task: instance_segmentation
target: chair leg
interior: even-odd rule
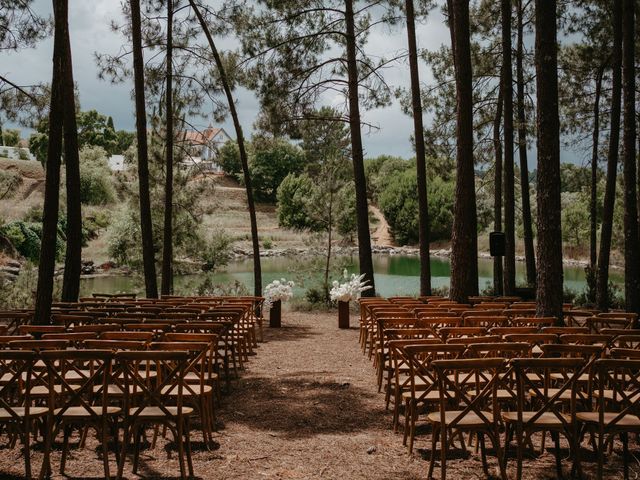
[[[39,478],[41,480],[42,480],[46,477],[44,476],[51,477],[50,454],[51,449],[52,427],[49,421],[48,415],[44,420],[43,432],[44,448],[44,452]]]
[[[133,437],[134,441],[134,448],[133,469],[133,473],[137,475],[139,458],[141,440],[140,437],[140,426],[136,425],[134,429]]]
[[[103,420],[100,431],[96,433],[101,437],[101,442],[103,458],[104,473],[106,479],[110,479],[109,457],[108,438],[108,425],[106,421],[107,420]]]
[[[555,431],[550,432],[552,438],[554,442],[555,451],[556,469],[558,478],[562,478],[562,468],[560,454],[560,437],[559,432]]]
[[[178,417],[176,428],[175,437],[176,443],[177,441],[179,462],[181,478],[184,479],[186,476],[184,457],[185,452],[184,451],[184,418]]]
[[[66,464],[66,458],[68,453],[69,443],[69,439],[71,432],[71,427],[65,424],[64,430],[63,447],[60,466],[59,473],[63,475],[65,470]]]
[[[407,444],[407,440],[409,433],[410,420],[411,408],[411,401],[410,399],[406,399],[405,404],[405,417],[403,437],[403,445],[406,446]]]
[[[625,432],[621,432],[620,436],[623,446],[623,457],[624,479],[627,480],[629,479],[629,475],[628,454],[628,434]]]
[[[486,456],[486,447],[485,443],[484,434],[480,432],[477,432],[477,440],[476,449],[479,443],[481,455],[483,470],[487,477],[489,473]]]
[[[448,450],[447,429],[446,425],[441,425],[441,457],[441,480],[446,480],[446,462]]]
[[[187,464],[190,478],[194,478],[194,473],[192,457],[190,435],[190,420],[188,416],[185,421],[185,439],[187,459]],[[210,438],[210,439],[212,443],[212,438]]]
[[[516,479],[520,480],[522,476],[523,449],[524,447],[524,434],[522,425],[518,423],[516,426],[516,431],[517,453],[517,466]]]
[[[438,442],[439,430],[439,425],[434,423],[432,426],[432,446],[430,460],[429,468],[427,478],[431,480],[432,478],[435,463],[437,442]]]
[[[123,431],[123,440],[121,448],[120,457],[118,465],[118,469],[117,480],[121,480],[123,475],[123,470],[126,459],[126,455],[128,446],[130,442],[130,438],[132,433],[132,426],[127,425],[125,424]]]
[[[27,479],[31,479],[31,475],[32,475],[31,471],[30,450],[30,420],[26,419],[24,422],[24,437],[23,441],[25,462],[25,474]]]

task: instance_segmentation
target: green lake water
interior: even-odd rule
[[[419,290],[419,259],[415,256],[389,255],[374,255],[373,259],[377,294],[382,296],[405,295],[417,295]],[[313,259],[306,257],[262,257],[263,287],[275,279],[285,278],[296,282],[296,294],[302,294],[307,288],[317,286],[321,281],[323,269],[323,262],[321,258]],[[211,274],[184,275],[174,277],[174,288],[178,294],[195,294],[198,286],[207,278],[214,285],[232,285],[237,282],[245,287],[249,293],[253,291],[252,259],[246,259],[232,262],[221,271]],[[111,293],[122,292],[135,292],[142,295],[144,290],[141,278],[137,276],[120,276],[85,277],[81,283],[81,295],[88,295],[93,292]],[[431,258],[432,287],[448,286],[450,278],[450,263],[448,259]],[[564,267],[564,287],[581,293],[585,286],[585,276],[583,267]],[[331,280],[340,280],[342,269],[346,267],[350,274],[358,271],[357,256],[354,257],[340,257],[335,259]],[[492,284],[493,261],[489,259],[479,259],[479,286],[481,291]],[[523,262],[516,262],[517,284],[524,284],[525,266]],[[622,272],[611,271],[610,278],[615,283],[623,283]]]

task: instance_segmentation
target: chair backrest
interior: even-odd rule
[[[610,345],[615,348],[621,348],[640,349],[640,334],[633,334],[629,335],[617,335],[611,340]]]
[[[72,327],[71,331],[75,333],[88,332],[93,332],[99,334],[106,332],[113,331],[120,331],[120,325],[116,324],[110,324],[101,324],[81,325]]]
[[[589,329],[586,327],[543,327],[541,331],[543,333],[547,333],[559,335],[570,334],[589,333]]]
[[[124,350],[143,350],[147,349],[149,343],[145,341],[125,340],[107,340],[100,339],[96,340],[86,340],[84,343],[85,348],[90,349],[100,349],[113,351]]]
[[[535,333],[539,330],[535,327],[527,326],[518,326],[520,327],[512,326],[508,326],[506,327],[494,327],[489,329],[489,334],[494,335],[499,335],[505,337],[506,335],[521,334],[526,334]]]
[[[37,354],[32,351],[8,350],[0,350],[0,376],[3,380],[0,384],[0,409],[4,410],[11,420],[21,420],[19,409],[24,406],[24,417],[28,417],[32,402],[30,398],[31,389],[33,378],[33,368],[37,358]],[[23,388],[18,388],[16,393],[16,386],[20,386]]]
[[[565,428],[570,429],[573,421],[567,418],[563,411],[563,403],[558,400],[566,396],[567,391],[571,393],[571,411],[575,413],[576,386],[580,377],[587,369],[589,364],[582,358],[515,358],[510,361],[510,366],[515,374],[517,389],[517,409],[518,421],[526,427],[534,425],[544,413],[551,413]],[[524,417],[525,403],[529,394],[537,400],[530,406],[526,407],[534,413],[530,416]]]
[[[64,325],[20,325],[17,330],[20,335],[28,335],[38,336],[47,333],[63,333],[67,330]]]
[[[9,347],[13,349],[26,350],[32,350],[38,352],[48,350],[59,350],[66,349],[69,343],[67,340],[61,340],[58,339],[54,340],[17,340],[9,342]]]
[[[592,333],[600,333],[602,329],[616,328],[623,329],[631,329],[634,319],[625,317],[611,317],[593,316],[586,319],[586,324]]]
[[[498,335],[483,335],[479,336],[457,337],[448,338],[446,344],[451,344],[470,345],[480,343],[499,343],[503,341],[502,337]]]
[[[528,343],[505,342],[501,343],[493,342],[495,343],[477,343],[469,344],[465,356],[472,358],[507,358],[530,357],[531,347]]]
[[[482,336],[486,335],[487,329],[483,327],[444,327],[440,328],[439,332],[443,340],[459,337],[478,336]]]
[[[515,316],[511,321],[511,325],[515,327],[523,327],[527,326],[534,327],[539,329],[548,326],[553,326],[556,321],[555,317],[516,316]]]
[[[616,412],[611,418],[607,418],[606,422],[607,428],[612,428],[617,424],[627,415],[634,415],[636,420],[640,412],[640,358],[629,359],[614,358],[610,359],[597,359],[593,366],[596,377],[596,383],[598,394],[598,400],[599,424],[605,425],[605,412],[610,411],[606,409],[605,400],[611,400],[616,407]],[[612,389],[611,396],[604,395],[604,389]]]
[[[440,401],[439,409],[441,418],[441,425],[455,430],[467,415],[474,414],[488,427],[493,429],[497,426],[493,419],[498,419],[499,405],[497,394],[498,388],[503,389],[510,387],[503,384],[506,360],[502,358],[484,358],[482,359],[468,359],[434,360],[431,364],[437,376]],[[456,410],[456,415],[452,418],[446,418],[447,410]],[[486,406],[491,406],[493,415],[487,415]],[[458,404],[452,409],[450,405],[454,399]]]
[[[590,345],[599,345],[608,346],[614,337],[612,335],[592,334],[566,334],[561,336],[560,334],[559,339],[561,343],[569,344]]]
[[[100,337],[101,340],[122,340],[141,341],[150,342],[154,337],[154,332],[138,331],[109,331],[101,334]]]
[[[488,316],[467,316],[463,318],[464,326],[475,327],[493,328],[494,327],[505,327],[508,325],[509,321],[508,317],[502,316],[486,315]]]
[[[57,418],[61,418],[69,408],[81,408],[81,415],[96,420],[105,415],[109,406],[108,391],[107,387],[110,382],[110,374],[113,355],[112,350],[103,350],[86,349],[82,350],[52,350],[40,352],[40,356],[45,363],[47,368],[49,383],[49,403],[50,413]],[[94,401],[100,397],[100,402]],[[95,407],[96,403],[99,407]]]
[[[155,408],[169,419],[175,419],[180,421],[183,415],[183,398],[185,382],[185,377],[190,359],[194,357],[192,352],[183,350],[173,351],[160,350],[156,351],[120,351],[115,353],[115,362],[122,375],[114,376],[111,381],[117,384],[124,393],[124,399],[125,423],[135,422],[147,407]],[[149,382],[147,374],[150,365],[155,366],[155,370],[162,373],[157,382]],[[167,407],[175,402],[177,408],[175,412]]]

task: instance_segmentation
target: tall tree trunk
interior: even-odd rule
[[[147,126],[144,81],[144,67],[141,31],[140,0],[130,0],[134,78],[138,168],[140,215],[145,291],[147,298],[158,298],[155,256],[155,248],[153,238],[153,233],[150,198],[148,158]]]
[[[556,317],[558,324],[562,324],[563,281],[561,214],[559,117],[558,110],[556,4],[556,0],[536,0],[535,5],[535,52],[537,99],[538,196],[537,194],[538,214],[537,228],[538,232],[537,313],[540,316],[551,316]]]
[[[504,181],[505,228],[504,288],[504,294],[513,296],[515,289],[515,203],[514,180],[514,160],[513,143],[514,139],[513,122],[513,90],[511,24],[511,0],[502,0],[501,4],[502,16],[502,54],[503,64],[502,71],[503,79],[502,84],[504,108]]]
[[[248,162],[248,158],[242,129],[237,112],[229,80],[228,79],[225,68],[207,24],[194,0],[188,0],[191,6],[198,19],[209,44],[220,77],[220,81],[223,87],[236,133],[245,185],[250,219],[251,232],[253,252],[254,274],[254,296],[262,296],[262,282],[259,239],[253,190]]]
[[[409,61],[411,82],[412,102],[416,156],[419,220],[420,279],[420,295],[431,295],[430,248],[429,215],[428,209],[427,186],[426,158],[424,138],[423,113],[421,99],[415,23],[414,0],[406,0],[405,4],[409,54]]]
[[[598,156],[600,129],[600,122],[599,118],[600,112],[600,102],[602,82],[604,71],[604,64],[598,68],[596,73],[595,98],[594,97],[593,115],[594,119],[592,139],[591,179],[590,198],[590,264],[591,274],[595,274],[597,259],[597,190]]]
[[[503,99],[503,90],[502,85],[503,77],[501,73],[500,84],[496,109],[496,113],[493,124],[493,143],[495,159],[494,185],[494,231],[498,232],[502,231],[502,182],[503,168],[502,155],[501,130]],[[494,295],[503,295],[503,269],[502,256],[496,256],[493,260],[493,277]]]
[[[637,179],[636,172],[636,126],[635,103],[635,0],[623,0],[623,61],[622,59],[624,129],[623,133],[624,191],[624,227],[625,249],[625,306],[627,311],[631,312],[640,313],[640,239],[638,235]]]
[[[467,0],[451,0],[452,9],[450,13],[453,17],[454,58],[455,68],[457,104],[457,140],[456,183],[452,240],[450,298],[459,302],[467,302],[469,296],[478,294],[477,229],[477,222],[473,149],[473,118],[472,73],[470,50],[469,5]]]
[[[69,302],[78,301],[80,285],[82,246],[82,219],[80,193],[80,169],[78,145],[72,59],[69,32],[68,27],[65,31],[65,53],[63,62],[64,76],[62,89],[64,98],[63,107],[64,153],[66,177],[67,208],[66,245],[65,264],[61,300]]]
[[[369,226],[366,181],[364,168],[363,149],[361,135],[361,123],[358,93],[358,73],[356,49],[356,43],[355,24],[353,6],[353,0],[345,0],[346,48],[348,79],[349,120],[356,195],[356,210],[360,272],[373,288],[363,291],[362,296],[375,296],[375,287]]]
[[[162,269],[161,294],[168,295],[172,293],[173,287],[173,198],[174,129],[173,92],[173,42],[172,38],[173,22],[173,0],[167,0],[167,29],[165,109],[166,120],[165,125],[166,130],[165,145],[166,153],[165,176],[164,220],[163,235]]]
[[[598,309],[605,311],[609,308],[608,281],[615,197],[617,178],[619,147],[621,90],[622,36],[622,2],[613,2],[613,13],[612,17],[613,27],[613,45],[611,65],[612,73],[610,132],[607,159],[607,169],[600,239],[600,249],[597,261],[596,290],[596,301]]]
[[[530,193],[527,148],[527,132],[525,112],[525,92],[523,58],[524,43],[523,38],[523,11],[522,0],[518,0],[518,7],[517,28],[518,32],[516,58],[518,122],[518,151],[520,167],[520,175],[522,206],[523,238],[525,251],[526,277],[528,286],[534,286],[536,282],[536,270],[532,223],[530,200]]]
[[[55,268],[60,180],[60,166],[62,150],[63,122],[63,97],[65,42],[66,32],[68,28],[68,0],[52,0],[54,15],[53,73],[52,74],[47,155],[41,246],[39,262],[35,310],[33,324],[49,324],[50,320]]]

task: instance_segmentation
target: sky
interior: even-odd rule
[[[94,109],[113,118],[116,129],[135,130],[134,107],[131,94],[133,80],[115,85],[106,80],[99,79],[95,53],[117,54],[122,47],[123,38],[110,30],[111,21],[122,22],[120,0],[69,0],[69,8],[74,77],[78,89],[82,111]],[[362,112],[364,122],[379,127],[374,130],[363,126],[363,141],[366,157],[372,157],[385,154],[409,158],[414,155],[411,139],[413,125],[412,118],[402,112],[398,102],[394,101],[390,107]],[[21,50],[17,53],[3,53],[0,63],[0,73],[18,84],[27,85],[43,81],[49,82],[51,78],[53,42],[51,38],[38,44],[37,48]],[[406,30],[401,25],[391,30],[386,26],[377,26],[371,34],[366,49],[369,54],[379,57],[392,58],[406,52]],[[439,9],[434,9],[426,21],[417,25],[418,48],[437,49],[443,44],[450,45],[450,36],[442,14]],[[241,89],[236,92],[239,116],[244,130],[250,134],[259,108],[258,102],[252,92]],[[408,62],[405,58],[384,71],[385,80],[393,87],[409,87]],[[223,127],[228,134],[235,138],[233,127],[230,118],[220,124],[212,118],[210,122],[198,120],[194,122],[197,127],[205,128],[210,124]],[[51,15],[51,2],[47,0],[35,0],[34,7],[40,14]],[[420,61],[420,75],[422,84],[429,84],[432,80],[428,66]],[[218,38],[221,48],[235,48],[235,42]],[[535,149],[529,155],[535,165]],[[425,115],[425,126],[429,116]]]
[[[77,85],[82,110],[95,109],[99,112],[113,117],[116,129],[135,130],[135,120],[133,115],[134,105],[131,97],[132,81],[116,85],[98,78],[98,69],[95,59],[95,52],[116,54],[122,46],[122,37],[110,30],[110,21],[122,19],[120,1],[112,0],[69,0],[69,15],[74,74],[74,79]],[[363,126],[363,140],[366,157],[387,154],[408,158],[414,155],[410,139],[413,127],[412,119],[401,111],[398,101],[389,107],[363,112],[363,121],[378,126],[375,131]],[[17,53],[3,54],[0,64],[0,73],[16,83],[26,85],[43,81],[50,82],[52,65],[51,61],[53,45],[51,38],[40,43],[37,48],[23,50]],[[371,54],[382,57],[392,57],[406,51],[406,29],[398,27],[391,31],[386,27],[379,27],[371,34],[367,50]],[[417,26],[419,48],[438,48],[441,44],[449,42],[449,31],[440,12],[435,10],[426,22]],[[240,118],[244,130],[250,133],[259,109],[258,101],[250,91],[240,90],[236,93]],[[409,87],[408,62],[401,61],[385,71],[385,78],[392,87]],[[47,14],[51,14],[51,2],[46,0],[35,0],[35,10]],[[421,82],[428,82],[430,77],[428,67],[421,65]],[[232,122],[228,119],[220,124],[235,139]],[[195,123],[204,128],[209,122],[199,120]],[[216,126],[220,126],[212,119],[210,123]],[[222,42],[223,49],[230,46]]]

